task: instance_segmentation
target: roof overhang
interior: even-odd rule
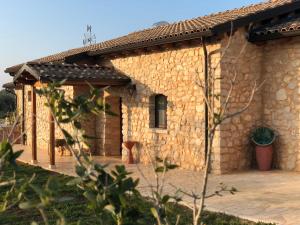
[[[199,32],[184,34],[186,33],[181,33],[177,35],[173,35],[165,38],[162,37],[158,39],[150,39],[145,41],[135,42],[129,44],[110,47],[97,50],[91,50],[86,53],[91,56],[95,56],[116,53],[123,51],[131,51],[137,49],[144,48],[166,44],[170,44],[184,41],[188,41],[198,39],[204,37],[213,37],[223,33],[231,31],[233,29],[237,29],[241,27],[249,26],[249,25],[281,15],[291,12],[295,11],[296,9],[300,9],[300,0],[295,0],[288,3],[264,10],[253,13],[250,13],[246,15],[242,15],[238,17],[233,19],[229,19],[225,22],[217,24],[203,31]]]
[[[38,73],[27,65],[28,64],[24,64],[18,71],[15,75],[13,80],[15,84],[16,83],[22,83],[27,84],[32,83],[36,81],[40,81],[40,77]]]
[[[246,16],[242,16],[234,20],[230,20],[224,23],[215,26],[212,30],[213,33],[216,34],[222,33],[230,31],[233,27],[234,29],[265,20],[270,19],[279,15],[282,15],[287,13],[292,12],[298,9],[300,9],[300,2],[299,0],[295,0],[285,4],[272,8],[258,12],[250,14]]]
[[[84,65],[71,64],[57,63],[28,63],[23,65],[15,75],[13,80],[15,84],[21,83],[24,84],[33,84],[37,82],[46,83],[64,81],[64,85],[80,85],[89,83],[93,85],[99,85],[120,86],[129,84],[132,81],[129,77],[114,69],[105,67]]]
[[[300,36],[300,30],[294,30],[296,31],[279,32],[271,33],[264,35],[250,35],[249,37],[249,41],[252,42],[260,42],[272,40],[283,38],[291,37]]]
[[[17,90],[21,88],[22,86],[20,84],[16,84],[13,82],[8,82],[10,83],[6,83],[1,86],[5,89],[13,90]]]
[[[14,74],[16,73],[20,70],[23,65],[24,64],[20,64],[13,66],[9,67],[4,70],[5,73],[8,73],[12,76],[16,75]]]
[[[189,41],[197,39],[199,39],[202,37],[209,37],[213,36],[213,34],[211,30],[207,30],[202,32],[197,33],[193,33],[186,35],[177,35],[173,37],[165,38],[154,40],[142,42],[132,43],[130,44],[117,46],[109,48],[106,48],[94,51],[89,51],[87,54],[90,56],[94,56],[107,54],[116,53],[122,51],[129,51],[139,49],[167,44],[171,44],[184,41]]]
[[[252,42],[258,42],[272,40],[282,38],[298,36],[300,35],[300,16],[298,13],[297,15],[289,16],[291,17],[281,20],[279,20],[265,24],[254,29],[249,33],[249,41]]]

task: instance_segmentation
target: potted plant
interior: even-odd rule
[[[265,127],[257,127],[252,134],[251,139],[252,141],[255,145],[256,159],[258,166],[259,170],[264,171],[270,170],[272,165],[273,151],[273,147],[272,145],[275,140],[276,136],[274,131],[272,129]]]

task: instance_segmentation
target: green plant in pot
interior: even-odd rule
[[[276,134],[275,133],[272,129],[265,127],[257,127],[252,134],[251,139],[252,141],[255,145],[256,159],[258,166],[259,170],[264,171],[270,170],[272,165],[273,151],[273,147],[272,145],[276,138]]]

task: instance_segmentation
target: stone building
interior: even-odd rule
[[[254,82],[264,83],[261,91],[257,92],[249,108],[243,114],[226,121],[219,129],[215,138],[211,168],[213,173],[226,173],[236,170],[250,169],[252,152],[249,136],[254,127],[265,125],[274,129],[280,135],[276,144],[276,165],[279,169],[300,171],[300,59],[300,19],[300,1],[292,0],[275,0],[167,25],[155,27],[132,33],[122,37],[85,47],[73,49],[8,68],[5,71],[14,77],[14,82],[20,86],[17,91],[18,110],[23,119],[22,129],[26,134],[27,139],[26,143],[41,154],[47,154],[47,149],[52,148],[51,141],[63,137],[57,128],[50,136],[49,110],[44,105],[45,99],[35,95],[35,89],[53,80],[67,79],[64,88],[71,98],[89,91],[86,81],[96,87],[105,88],[103,98],[118,116],[103,115],[87,117],[83,127],[88,134],[96,137],[90,150],[92,154],[107,156],[122,156],[122,141],[136,141],[135,159],[143,164],[149,162],[149,156],[166,156],[181,167],[198,171],[203,167],[205,155],[204,147],[205,139],[205,112],[203,93],[198,81],[204,79],[205,61],[209,66],[209,75],[221,77],[214,85],[220,92],[220,105],[224,102],[224,98],[229,88],[229,78],[236,73],[237,81],[229,103],[232,111],[242,108],[247,104]],[[207,47],[208,57],[204,57],[203,43]]]

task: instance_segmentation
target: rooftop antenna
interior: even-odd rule
[[[158,27],[168,25],[170,24],[166,21],[160,21],[155,23],[151,26],[156,27]]]
[[[96,43],[96,38],[95,34],[92,33],[92,27],[91,25],[87,25],[86,32],[84,35],[83,41],[83,45],[85,46],[89,46]]]

